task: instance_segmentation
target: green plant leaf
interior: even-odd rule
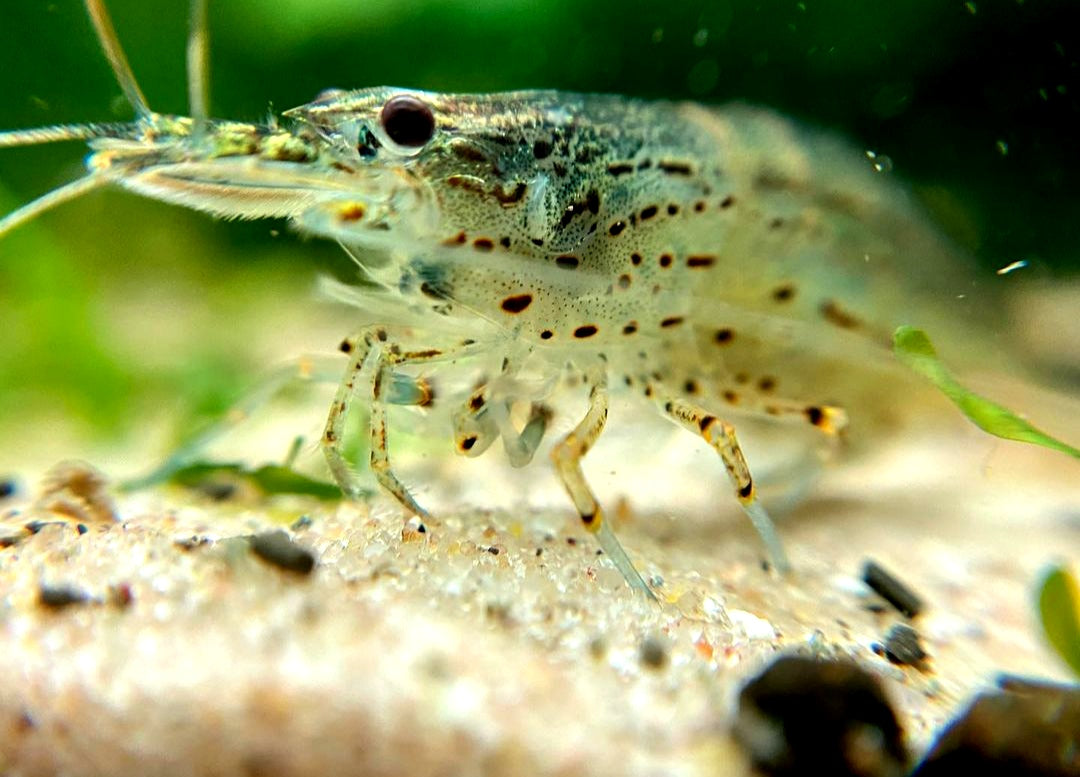
[[[1080,589],[1074,576],[1065,567],[1055,567],[1046,574],[1040,587],[1038,598],[1039,613],[1043,629],[1048,641],[1071,668],[1076,675],[1080,678]]]
[[[312,496],[322,500],[330,501],[342,499],[342,491],[334,484],[320,481],[301,474],[287,467],[279,465],[265,465],[250,472],[249,477],[265,494],[275,494],[288,493]]]
[[[265,495],[294,494],[310,496],[326,501],[342,499],[342,492],[336,485],[308,477],[286,466],[278,465],[266,465],[253,469],[247,469],[241,464],[227,463],[197,462],[169,472],[166,479],[171,483],[188,487],[198,487],[215,478],[223,477],[249,482]]]
[[[962,412],[981,429],[997,437],[1038,445],[1061,452],[1080,460],[1080,450],[1058,440],[1034,427],[1007,408],[974,393],[959,384],[939,359],[933,345],[924,331],[909,326],[901,326],[894,332],[893,345],[894,353],[901,363],[926,378],[959,407]]]

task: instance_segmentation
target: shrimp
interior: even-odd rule
[[[362,268],[372,287],[338,293],[383,320],[361,327],[340,344],[348,361],[321,438],[328,466],[346,495],[361,493],[341,447],[347,418],[358,403],[369,410],[370,466],[379,484],[411,514],[428,515],[396,474],[389,453],[388,407],[429,405],[437,399],[431,382],[409,372],[417,367],[481,363],[475,388],[452,414],[454,447],[462,456],[477,457],[500,439],[513,466],[530,463],[550,427],[552,395],[571,383],[588,396],[588,408],[572,430],[551,447],[551,461],[581,521],[633,589],[651,597],[582,472],[582,461],[605,429],[612,390],[625,390],[711,447],[722,461],[737,502],[753,523],[776,570],[790,566],[736,433],[736,419],[807,429],[818,439],[854,448],[894,422],[915,391],[888,359],[891,331],[913,322],[934,332],[939,343],[965,344],[972,322],[956,296],[971,289],[972,275],[962,256],[932,228],[899,188],[881,179],[857,152],[827,136],[800,128],[766,110],[740,105],[719,107],[545,91],[468,95],[385,87],[329,92],[264,124],[209,119],[206,111],[204,28],[197,23],[188,49],[192,116],[158,115],[146,104],[101,0],[85,0],[100,41],[136,117],[133,122],[66,125],[0,133],[0,148],[77,139],[88,143],[87,174],[0,219],[0,236],[44,211],[99,187],[112,186],[226,219],[286,218],[301,233],[338,242]]]

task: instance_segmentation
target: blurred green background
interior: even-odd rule
[[[1080,40],[1073,0],[911,0],[879,4],[846,0],[670,2],[628,0],[210,0],[213,115],[248,120],[308,101],[325,88],[405,84],[433,90],[478,91],[541,87],[720,102],[737,99],[764,104],[850,137],[857,146],[892,159],[892,176],[912,185],[944,228],[989,268],[1027,259],[1026,274],[1053,279],[1076,272],[1080,120],[1077,56]],[[227,405],[251,376],[305,348],[329,352],[350,327],[347,315],[319,303],[310,292],[318,273],[348,274],[349,262],[336,247],[295,238],[282,223],[224,223],[120,193],[104,191],[65,206],[0,240],[0,434],[11,444],[71,433],[112,440],[142,429],[174,426]],[[131,118],[78,0],[8,2],[0,24],[0,128]],[[185,112],[184,58],[188,9],[185,0],[111,0],[108,6],[150,105],[160,112]],[[0,211],[7,211],[80,174],[83,148],[65,144],[0,152]]]

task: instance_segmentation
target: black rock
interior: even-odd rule
[[[853,663],[786,656],[778,659],[741,690],[734,731],[735,737],[747,750],[756,768],[767,775],[794,775],[819,774],[835,776],[890,777],[902,775],[906,772],[907,754],[901,740],[902,733],[894,713],[878,681]]]
[[[874,561],[869,560],[864,564],[863,575],[864,582],[906,617],[912,618],[921,613],[924,607],[921,598],[905,584]]]
[[[311,572],[315,564],[315,557],[311,551],[292,541],[284,531],[279,530],[255,535],[250,541],[252,550],[255,554],[265,561],[288,571],[306,575]]]
[[[889,661],[895,664],[912,666],[919,669],[925,668],[928,655],[922,647],[920,636],[916,630],[907,624],[896,624],[890,629],[884,644],[884,652]]]
[[[49,609],[58,610],[70,606],[87,602],[89,598],[85,592],[68,585],[53,585],[41,584],[39,588],[39,604]]]
[[[915,777],[938,777],[942,775],[974,774],[980,777],[1002,777],[1006,775],[1060,777],[1080,775],[1080,687],[1016,682],[1009,682],[1008,690],[982,694],[937,737],[928,754],[914,773]]]

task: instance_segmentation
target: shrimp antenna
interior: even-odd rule
[[[190,31],[187,46],[187,68],[189,103],[190,114],[194,120],[196,133],[204,126],[209,114],[209,73],[208,54],[209,42],[207,18],[207,0],[191,0]]]
[[[0,148],[7,148],[42,144],[46,143],[112,137],[131,137],[133,125],[124,123],[86,123],[84,124],[64,124],[21,130],[0,131]]]
[[[85,0],[86,8],[105,55],[128,101],[133,107],[139,121],[149,118],[152,113],[130,67],[104,4],[104,0]],[[63,124],[31,129],[0,132],[0,148],[17,147],[72,140],[89,140],[101,138],[134,138],[138,131],[138,124],[106,123],[86,123],[82,124]],[[95,170],[87,175],[53,190],[8,214],[0,219],[0,237],[48,210],[107,184],[111,178],[101,170]]]
[[[133,107],[138,118],[146,118],[152,113],[140,88],[117,36],[113,25],[102,0],[85,0],[87,11],[94,26],[105,55],[113,70],[118,82],[128,101]]]
[[[109,179],[104,174],[94,172],[55,189],[8,214],[0,219],[0,238],[20,225],[34,219],[43,212],[63,203],[74,199],[88,192],[101,187],[108,183]]]
[[[124,94],[140,120],[149,117],[152,113],[138,84],[117,36],[114,27],[102,0],[84,0],[87,12],[94,26],[104,53]],[[134,125],[123,123],[85,123],[81,124],[62,124],[24,130],[0,131],[0,148],[24,146],[54,142],[112,137],[131,137]],[[194,0],[195,6],[202,6],[205,15],[205,0]]]

